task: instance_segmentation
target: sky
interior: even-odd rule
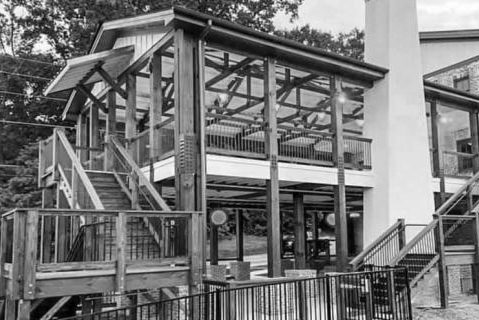
[[[280,16],[275,19],[275,25],[279,28],[290,28],[297,25],[300,26],[308,23],[315,28],[336,33],[349,31],[355,27],[364,28],[364,0],[305,0],[299,11],[299,19],[295,21],[293,26],[285,16]],[[443,30],[466,29],[479,29],[479,0],[417,0],[419,31]]]

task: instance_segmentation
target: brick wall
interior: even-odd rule
[[[433,81],[446,86],[454,87],[454,79],[462,78],[469,75],[470,87],[470,92],[472,93],[479,94],[479,58],[478,60],[470,63],[470,64],[451,70],[445,72],[428,78],[427,80]]]

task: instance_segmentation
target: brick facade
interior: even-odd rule
[[[454,80],[469,76],[470,92],[475,94],[479,94],[479,56],[477,60],[470,62],[468,64],[449,70],[445,70],[443,73],[435,74],[431,77],[427,77],[427,80],[435,82],[445,86],[454,87]]]

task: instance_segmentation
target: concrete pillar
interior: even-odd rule
[[[374,188],[364,191],[364,224],[365,246],[372,241],[399,218],[405,218],[406,223],[428,223],[434,210],[425,103],[417,22],[416,0],[367,0],[366,5],[366,40],[365,61],[388,68],[389,72],[384,79],[376,82],[374,87],[365,94],[365,121],[364,132],[365,136],[373,139],[372,151],[373,171],[376,180]]]

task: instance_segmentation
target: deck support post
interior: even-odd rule
[[[479,301],[479,214],[478,212],[474,212],[475,219],[474,229],[475,239],[475,262],[473,266],[473,276],[475,280],[475,291],[477,298],[478,303]]]
[[[264,112],[266,124],[265,146],[267,158],[270,164],[270,174],[269,178],[266,182],[266,189],[267,193],[266,202],[267,215],[268,219],[267,226],[268,240],[267,245],[268,277],[280,277],[282,272],[281,261],[281,219],[280,214],[279,191],[278,158],[277,125],[276,98],[276,62],[274,58],[269,57],[264,60]]]
[[[477,173],[479,170],[479,133],[478,114],[478,110],[473,110],[475,111],[471,111],[469,115],[470,119],[471,142],[472,148],[472,154],[476,156],[472,159],[472,161],[473,173]]]
[[[236,237],[237,257],[237,261],[244,261],[244,247],[243,220],[243,210],[241,209],[237,209],[236,212]]]
[[[318,256],[318,248],[319,250],[318,243],[318,236],[319,238],[318,229],[319,228],[318,213],[315,211],[314,210],[311,214],[312,222],[312,229],[313,245],[313,253],[312,255],[315,260]]]
[[[127,149],[130,156],[138,163],[137,151],[138,149],[136,144],[131,143],[128,139],[131,139],[136,133],[136,127],[137,123],[136,116],[136,100],[137,80],[135,75],[131,74],[127,75],[126,87],[127,95],[125,115],[125,137],[127,140]],[[136,210],[139,202],[138,199],[138,188],[135,182],[130,182],[129,189],[130,187],[132,202],[132,209]],[[138,180],[134,176],[133,179]]]
[[[348,240],[346,206],[346,191],[345,178],[344,155],[343,119],[343,102],[340,97],[342,93],[342,82],[340,77],[334,76],[330,78],[331,96],[331,119],[333,138],[333,160],[337,170],[337,185],[334,186],[334,200],[335,222],[336,246],[336,264],[337,272],[343,272],[347,271],[348,263]]]
[[[440,178],[440,193],[435,195],[435,207],[438,208],[444,203],[446,199],[445,188],[444,173],[443,169],[442,152],[439,141],[439,130],[438,126],[439,120],[439,114],[437,108],[437,99],[430,100],[431,120],[432,149],[432,166],[433,176]]]
[[[90,123],[89,130],[89,134],[90,140],[89,147],[95,149],[99,148],[100,142],[99,119],[99,109],[96,104],[92,104],[89,109],[90,113],[89,118]],[[95,158],[98,152],[94,150],[90,150],[90,154],[89,158],[90,162],[89,167],[91,171],[97,169],[96,164],[96,160]]]
[[[106,122],[106,130],[104,142],[105,143],[104,154],[104,171],[111,171],[115,169],[115,158],[114,154],[110,152],[110,149],[106,145],[108,142],[108,137],[116,135],[116,93],[113,89],[107,92],[107,100],[108,112]]]
[[[175,50],[174,92],[175,96],[175,184],[176,192],[175,209],[187,211],[205,211],[205,180],[204,159],[201,153],[204,136],[204,123],[202,114],[204,110],[202,99],[203,85],[203,71],[201,67],[203,58],[200,41],[182,29],[176,29],[175,34],[174,44]],[[197,214],[193,214],[191,222],[184,231],[189,234],[189,252],[191,260],[190,292],[194,293],[196,285],[201,281],[204,264],[203,244],[205,227],[204,218]]]
[[[77,156],[80,160],[81,164],[88,160],[87,159],[87,153],[85,149],[82,149],[86,147],[87,147],[87,143],[88,127],[85,115],[80,113],[78,116],[77,120],[76,129],[76,146],[80,147],[77,151]]]
[[[126,257],[127,235],[127,215],[123,212],[119,212],[117,217],[116,224],[116,244],[117,254],[116,277],[116,291],[121,294],[122,294],[127,290],[126,285]],[[117,299],[117,303],[120,308],[124,303],[123,298],[120,294]]]
[[[160,52],[155,52],[150,60],[150,79],[149,77],[150,85],[150,102],[149,117],[150,127],[149,136],[150,146],[149,153],[150,163],[153,163],[158,160],[161,155],[162,149],[162,143],[161,128],[155,128],[162,120],[163,93],[162,92],[162,58]]]
[[[440,296],[440,302],[442,308],[448,308],[448,287],[447,272],[447,268],[445,264],[445,253],[444,234],[443,225],[441,217],[442,216],[434,215],[434,219],[437,221],[437,225],[435,229],[436,235],[435,237],[436,241],[436,252],[439,256],[438,265],[439,282]]]
[[[295,265],[295,269],[302,269],[306,268],[306,248],[305,225],[304,198],[303,194],[298,193],[294,193],[293,195],[294,233],[295,231],[294,240],[295,238],[294,247]]]

